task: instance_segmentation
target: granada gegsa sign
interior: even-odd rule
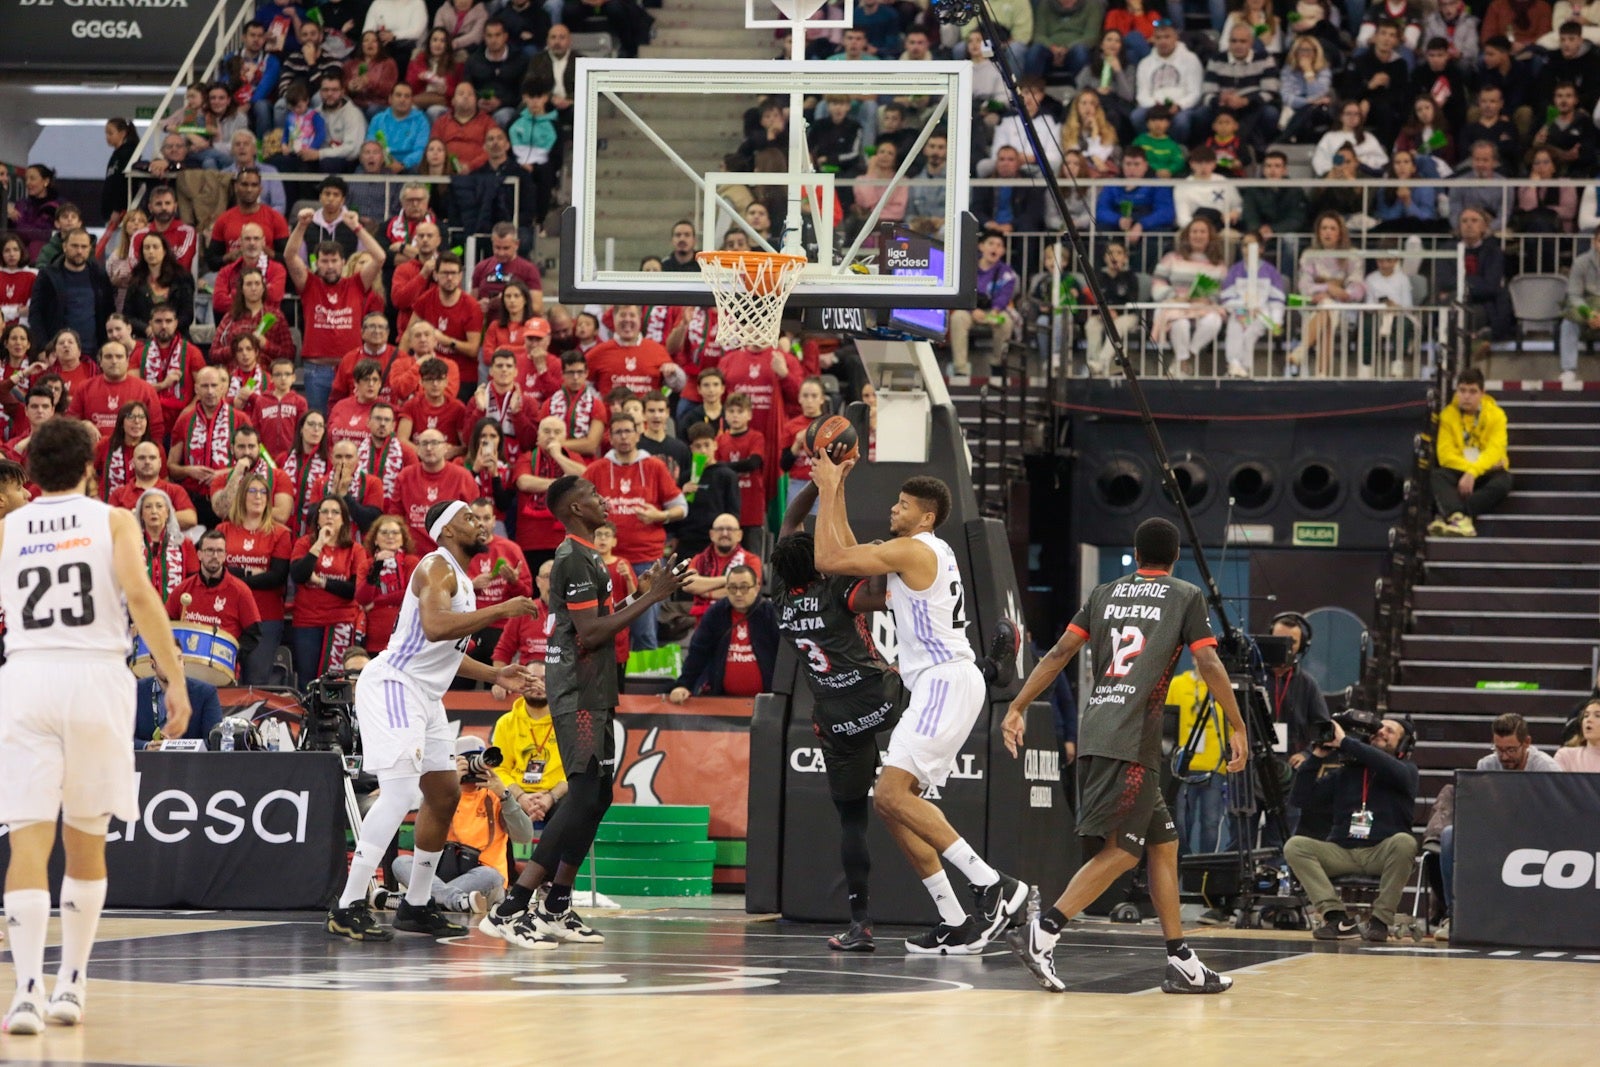
[[[125,70],[163,70],[168,73],[184,59],[215,4],[201,0],[0,0],[0,68],[90,69],[107,74]]]

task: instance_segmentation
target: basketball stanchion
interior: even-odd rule
[[[696,254],[702,275],[713,292],[718,310],[717,343],[725,349],[743,348],[758,351],[773,347],[779,338],[785,303],[807,264],[805,256],[777,253],[720,251],[702,251]]]

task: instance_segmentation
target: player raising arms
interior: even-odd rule
[[[593,483],[582,477],[564,474],[546,490],[546,505],[568,534],[555,553],[549,584],[550,606],[555,621],[548,642],[545,679],[558,751],[566,774],[568,793],[554,810],[530,859],[502,902],[479,922],[479,930],[523,948],[546,949],[563,942],[601,944],[605,936],[585,923],[571,907],[572,885],[612,799],[617,757],[613,718],[618,699],[613,639],[636,619],[681,589],[688,568],[675,569],[676,555],[656,563],[639,579],[639,591],[623,604],[614,604],[609,572],[593,541],[595,530],[606,523],[606,504]],[[548,881],[549,887],[542,901],[534,901],[534,892]]]
[[[141,532],[132,514],[84,495],[93,476],[98,433],[86,422],[59,416],[38,427],[28,449],[28,475],[43,495],[7,513],[0,525],[0,608],[10,625],[0,677],[0,821],[9,825],[10,860],[6,873],[4,904],[17,987],[2,1028],[11,1035],[40,1034],[46,1020],[75,1026],[84,1011],[86,969],[107,890],[105,840],[111,816],[130,822],[140,815],[131,738],[135,714],[135,680],[128,667],[130,613],[166,677],[182,678],[182,666],[164,606],[145,573]],[[47,872],[59,813],[67,860],[61,890],[61,960],[53,993],[44,1001],[43,960],[50,906]],[[167,731],[181,737],[190,714],[186,690],[181,686],[167,693]],[[15,501],[14,492],[4,489],[8,509]]]
[[[814,458],[813,479],[821,498],[815,536],[817,570],[833,575],[887,576],[888,601],[895,618],[900,676],[911,693],[907,709],[893,730],[874,793],[875,807],[937,905],[942,922],[932,930],[905,941],[909,953],[957,955],[978,954],[1025,904],[1029,887],[990,866],[956,833],[940,810],[920,795],[927,786],[943,786],[987,699],[986,683],[965,633],[967,625],[959,567],[949,546],[933,533],[951,513],[950,489],[936,477],[918,476],[905,481],[890,511],[891,541],[859,545],[849,527],[842,485],[856,461],[836,464],[826,448]],[[941,863],[941,854],[969,879],[977,913],[971,917],[958,901]]]
[[[1246,729],[1210,629],[1205,597],[1198,587],[1171,576],[1181,548],[1177,527],[1163,518],[1141,522],[1135,537],[1136,572],[1096,587],[1056,645],[1038,663],[1013,701],[1002,726],[1005,745],[1015,758],[1024,738],[1025,713],[1085,644],[1091,645],[1095,686],[1078,728],[1078,835],[1098,844],[1096,854],[1079,869],[1054,905],[1007,937],[1009,945],[1048,992],[1064,992],[1067,984],[1056,975],[1052,953],[1062,928],[1150,850],[1149,887],[1166,938],[1167,966],[1162,990],[1169,993],[1221,993],[1233,983],[1204,966],[1184,941],[1180,913],[1177,833],[1159,789],[1162,720],[1166,693],[1181,650],[1187,646],[1206,685],[1224,709],[1230,732],[1230,773],[1243,771],[1247,760]]]
[[[449,500],[431,506],[425,516],[428,535],[439,547],[421,560],[407,585],[389,645],[362,671],[356,684],[355,707],[362,738],[363,768],[379,777],[380,797],[364,818],[345,889],[326,921],[327,933],[357,941],[389,941],[393,934],[375,923],[367,899],[368,883],[407,813],[417,807],[413,874],[393,925],[396,930],[440,937],[466,934],[467,928],[447,920],[432,897],[432,882],[460,797],[453,733],[444,711],[443,696],[456,676],[494,684],[519,695],[534,681],[524,666],[491,667],[465,656],[472,637],[483,628],[538,610],[537,601],[521,596],[478,611],[468,561],[487,549],[490,531],[464,500]]]

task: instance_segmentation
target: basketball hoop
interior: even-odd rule
[[[779,337],[783,310],[788,297],[808,262],[805,256],[776,253],[721,251],[703,251],[696,254],[702,274],[714,294],[718,311],[717,344],[726,349],[743,348],[759,351],[775,346]]]

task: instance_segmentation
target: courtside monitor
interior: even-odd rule
[[[889,272],[898,276],[922,275],[934,278],[943,277],[945,253],[942,242],[920,235],[897,237],[887,245],[885,257]],[[948,324],[948,311],[937,308],[898,308],[891,310],[887,323],[888,329],[931,341],[942,341],[946,336]]]

